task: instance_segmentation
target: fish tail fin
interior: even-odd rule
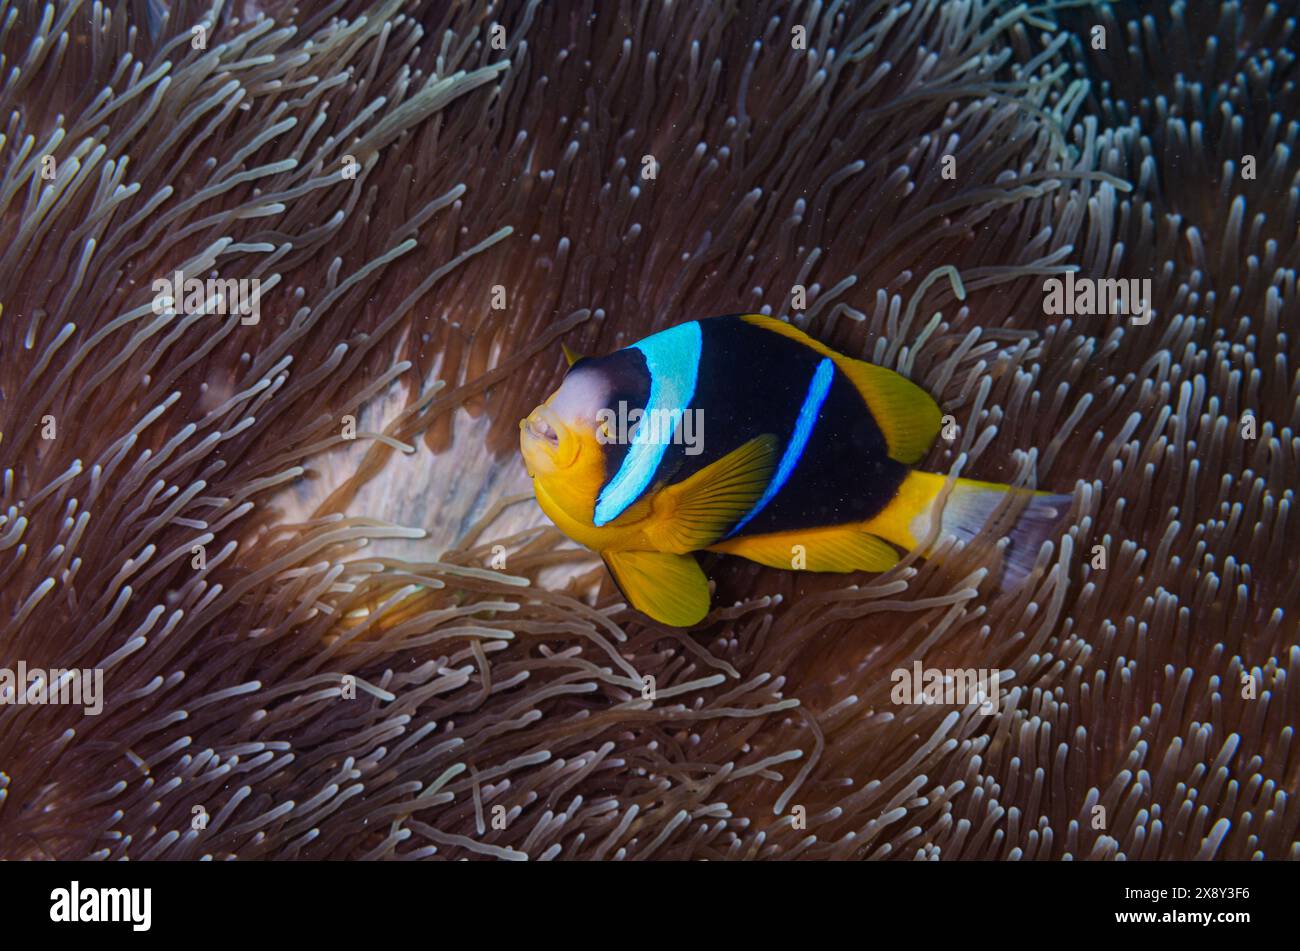
[[[1000,586],[1006,591],[1022,586],[1032,573],[1042,543],[1053,538],[1054,532],[1069,510],[1072,496],[1016,488],[1008,485],[956,478],[945,499],[942,494],[948,479],[944,475],[915,471],[909,474],[886,509],[864,525],[864,529],[909,550],[928,545],[921,553],[925,556],[949,536],[968,544],[976,538],[997,532],[1007,537]],[[934,513],[939,513],[939,531],[931,541]],[[1018,507],[1020,512],[1008,526],[1007,516]]]

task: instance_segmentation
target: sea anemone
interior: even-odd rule
[[[104,706],[0,704],[0,856],[59,858],[1298,858],[1296,703],[1287,688],[1300,677],[1294,490],[1300,470],[1300,377],[1295,374],[1300,201],[1294,18],[1228,3],[1040,11],[993,3],[519,4],[368,3],[62,3],[1,8],[0,197],[0,668],[103,670]],[[1068,520],[1022,591],[993,586],[1010,512],[982,538],[874,576],[835,577],[775,571],[717,555],[706,563],[718,605],[697,631],[666,629],[628,610],[595,556],[570,544],[539,514],[515,451],[516,423],[562,376],[560,345],[602,353],[684,319],[750,310],[785,317],[844,352],[895,368],[933,392],[949,419],[924,468],[1074,493]],[[1044,315],[1044,281],[1065,274],[1152,280],[1151,322]],[[897,704],[890,674],[914,666],[998,671],[999,704]],[[261,282],[257,318],[158,306],[157,281],[174,275]]]

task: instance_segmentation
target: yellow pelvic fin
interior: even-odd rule
[[[583,358],[582,355],[571,349],[567,344],[561,343],[562,349],[568,366],[572,366],[574,363]]]
[[[893,548],[880,538],[863,530],[860,524],[855,524],[782,532],[732,539],[712,546],[711,550],[732,554],[766,565],[787,570],[797,569],[819,572],[887,571],[899,562],[900,556]]]
[[[842,355],[787,322],[762,315],[742,316],[745,321],[797,341],[830,358],[861,394],[885,437],[890,457],[901,463],[912,465],[921,460],[937,436],[943,415],[934,400],[925,390],[891,370]]]
[[[705,575],[692,555],[645,551],[608,551],[603,553],[606,564],[620,589],[633,608],[664,624],[677,627],[687,627],[697,624],[707,615],[710,604],[710,595]]]
[[[777,440],[773,434],[764,434],[753,439],[680,483],[662,489],[654,496],[652,514],[644,531],[649,544],[658,551],[682,553],[703,549],[716,541],[737,521],[745,515],[766,489],[776,466]]]

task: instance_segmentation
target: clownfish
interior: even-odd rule
[[[571,539],[599,553],[631,606],[668,626],[687,627],[702,621],[711,606],[707,580],[692,552],[723,552],[777,568],[823,572],[886,571],[930,537],[932,510],[939,509],[940,534],[973,539],[1009,491],[1028,497],[1004,555],[1003,587],[1013,587],[1028,577],[1040,544],[1071,498],[958,478],[941,507],[936,503],[948,477],[915,470],[939,432],[943,414],[928,392],[891,370],[839,354],[783,320],[751,314],[694,320],[663,330],[602,358],[579,357],[564,348],[570,365],[561,386],[520,424],[522,454],[542,511]]]

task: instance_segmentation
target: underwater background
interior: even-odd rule
[[[0,703],[0,857],[13,858],[973,859],[1299,858],[1297,489],[1300,473],[1300,142],[1296,7],[1280,3],[721,2],[0,2],[0,667],[102,669],[104,708]],[[893,368],[930,391],[953,423],[922,463],[929,470],[1074,494],[1069,519],[1028,587],[1004,593],[986,580],[1000,558],[998,533],[879,575],[815,576],[709,555],[715,610],[691,632],[664,627],[628,610],[597,557],[567,541],[536,508],[518,452],[518,422],[564,375],[562,347],[602,354],[684,320],[743,311],[785,318],[843,353]],[[1044,283],[1070,269],[1080,278],[1151,280],[1151,320],[1044,313]],[[155,282],[177,272],[260,282],[257,320],[155,308]],[[893,703],[891,671],[929,668],[1001,671],[998,706]]]

